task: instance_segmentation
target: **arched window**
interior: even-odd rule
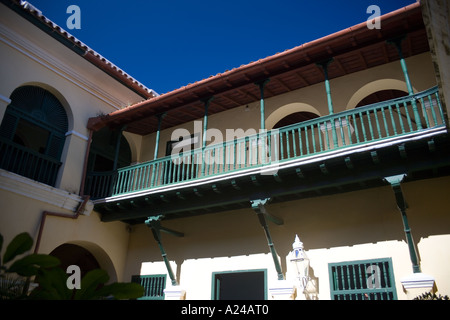
[[[50,185],[54,186],[59,168],[61,164],[60,160],[65,140],[65,135],[68,130],[68,121],[66,112],[62,104],[52,93],[38,86],[27,85],[17,88],[10,97],[11,101],[7,108],[0,127],[0,167],[4,169]]]

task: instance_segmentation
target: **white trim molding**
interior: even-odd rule
[[[432,289],[434,285],[435,279],[434,277],[426,274],[420,273],[414,273],[405,277],[404,277],[400,280],[405,290],[415,289],[420,288],[427,288],[431,290]]]
[[[50,186],[27,178],[5,170],[0,169],[0,189],[49,204],[59,208],[69,210],[75,212],[83,201],[83,198],[78,195],[56,188]],[[84,211],[80,213],[89,216],[93,209],[93,204],[91,200],[87,202]]]
[[[88,141],[89,139],[88,137],[74,130],[70,130],[72,131],[68,131],[65,135],[66,137],[70,135],[73,135],[85,141]]]
[[[0,102],[1,102],[7,105],[11,103],[11,99],[8,98],[0,94]]]
[[[78,73],[67,65],[50,54],[29,41],[19,34],[3,25],[0,24],[0,41],[19,52],[65,79],[106,103],[115,110],[128,106],[130,102],[121,101],[92,82],[83,77]]]

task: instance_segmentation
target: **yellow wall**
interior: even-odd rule
[[[331,93],[335,113],[354,108],[358,102],[370,94],[379,90],[392,89],[407,91],[399,60],[391,63],[330,80]],[[321,116],[328,115],[328,108],[325,91],[324,82],[267,99],[265,105],[266,129],[271,129],[276,122],[291,113],[301,111],[313,112]],[[259,101],[247,105],[242,106],[213,115],[208,117],[208,128],[214,128],[220,130],[225,140],[226,134],[226,129],[242,129],[246,131],[250,129],[260,130],[260,108]],[[429,52],[405,59],[414,91],[419,92],[437,85]],[[165,156],[167,141],[171,140],[172,133],[177,129],[182,128],[194,134],[194,123],[192,122],[161,131],[158,157]],[[139,162],[153,160],[156,134],[155,133],[142,137]],[[202,117],[196,121],[203,121]],[[204,126],[200,125],[200,132]]]
[[[62,158],[63,165],[56,189],[43,186],[0,170],[0,230],[7,244],[18,232],[28,231],[33,237],[37,237],[43,210],[72,214],[83,200],[78,197],[88,133],[86,127],[89,117],[116,110],[143,99],[120,84],[0,4],[0,60],[2,64],[2,76],[0,80],[0,121],[7,106],[7,99],[16,88],[25,84],[39,85],[55,94],[65,106],[69,119],[69,130]],[[286,260],[296,233],[300,236],[311,259],[311,267],[318,286],[316,294],[319,299],[330,299],[328,262],[392,257],[398,298],[406,299],[400,283],[400,278],[412,272],[400,214],[396,207],[393,194],[389,187],[385,187],[269,205],[270,212],[284,220],[283,226],[271,224],[270,228],[284,271],[288,271],[287,277],[293,276],[290,264]],[[164,226],[186,233],[184,239],[163,234],[164,245],[178,276],[186,290],[186,299],[211,299],[211,272],[267,268],[269,283],[277,278],[264,234],[255,214],[250,208],[164,222]],[[95,211],[74,219],[47,217],[39,252],[48,253],[63,243],[79,244],[91,251],[111,276],[111,280],[130,281],[131,275],[167,272],[161,262],[161,255],[149,229],[144,225],[130,227],[120,222],[102,223]],[[450,283],[448,275],[450,232],[449,214],[450,200],[446,195],[450,178],[441,178],[403,184],[403,190],[409,206],[407,213],[420,254],[422,271],[435,277],[438,291],[443,294],[450,294]],[[329,81],[335,112],[353,108],[360,99],[379,89],[400,88],[404,81],[399,62],[395,62]],[[266,100],[266,116],[268,128],[290,112],[316,110],[321,116],[328,113],[325,89],[322,83]],[[227,129],[260,129],[259,102],[249,104],[248,112],[243,106],[209,117],[208,128]],[[429,53],[425,53],[406,59],[413,88],[419,91],[433,87],[436,83]],[[155,134],[142,137],[125,133],[133,153],[132,160],[141,162],[153,159]],[[166,143],[175,127],[161,132],[159,156],[164,156]],[[193,122],[179,127],[193,132]],[[25,186],[35,193],[19,192]],[[16,187],[7,186],[13,181]]]
[[[396,206],[394,194],[390,187],[381,187],[346,193],[299,200],[277,204],[270,204],[266,207],[270,213],[285,220],[282,226],[269,223],[270,231],[284,272],[288,271],[287,278],[292,278],[292,265],[287,261],[296,233],[300,236],[311,262],[311,271],[319,290],[310,298],[330,299],[330,288],[328,272],[328,263],[392,257],[398,299],[408,299],[399,280],[413,273],[400,214]],[[168,257],[176,267],[180,286],[186,290],[186,299],[211,299],[211,272],[267,268],[269,286],[277,280],[275,269],[263,230],[254,211],[250,209],[238,210],[207,215],[163,221],[163,226],[185,233],[185,237],[179,238],[163,233],[163,243]],[[450,244],[450,199],[445,196],[450,182],[449,177],[406,183],[401,186],[408,205],[407,214],[421,260],[422,272],[434,276],[439,294],[450,294],[450,283],[447,266],[450,262],[450,252],[446,249]],[[159,250],[150,230],[144,224],[132,228],[125,279],[135,274],[151,274],[166,273]]]
[[[52,38],[12,11],[0,4],[0,57],[1,65],[0,90],[0,121],[2,120],[11,94],[16,88],[27,84],[40,86],[54,94],[64,106],[68,117],[69,127],[61,159],[62,163],[55,189],[5,171],[0,169],[0,232],[7,243],[20,232],[28,232],[36,239],[41,221],[42,213],[48,211],[66,214],[73,214],[83,200],[78,196],[82,177],[82,172],[89,133],[86,128],[88,119],[102,113],[108,113],[127,106],[144,99]],[[80,215],[77,220],[53,217],[46,219],[39,252],[49,253],[58,246],[65,243],[79,244],[91,251],[111,276],[111,281],[122,279],[126,255],[128,236],[125,223],[101,223],[97,213],[93,212],[89,215]],[[92,211],[92,202],[87,205]],[[84,213],[91,213],[88,209]]]

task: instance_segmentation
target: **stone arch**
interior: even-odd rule
[[[67,100],[61,92],[52,86],[49,85],[45,83],[37,82],[27,82],[16,88],[18,88],[24,86],[34,86],[39,87],[46,90],[55,96],[59,101],[63,107],[66,113],[68,122],[68,132],[72,131],[74,128],[74,118],[71,106]]]
[[[92,139],[91,147],[89,155],[88,167],[88,171],[93,171],[97,172],[113,170],[113,165],[115,157],[118,132],[118,130],[112,132],[107,126],[98,131],[94,132]],[[118,163],[118,168],[130,165],[132,161],[132,148],[133,144],[130,144],[126,134],[121,134],[120,140],[120,145]]]
[[[319,116],[321,116],[319,111],[311,105],[304,103],[299,102],[295,102],[283,106],[277,109],[270,114],[265,121],[266,125],[266,129],[268,130],[272,129],[275,125],[277,123],[282,119],[291,114],[299,112],[308,112],[313,113]]]
[[[1,168],[55,187],[59,181],[61,162],[64,162],[64,151],[67,146],[66,141],[66,135],[69,130],[69,119],[72,113],[66,99],[56,90],[50,86],[39,83],[26,83],[13,90],[10,96],[10,101],[3,116],[0,126],[0,136],[4,139],[2,153],[6,155]]]
[[[89,271],[98,268],[105,270],[110,277],[109,282],[117,282],[117,273],[112,261],[107,253],[101,247],[94,243],[86,241],[70,241],[55,248],[49,255],[55,256],[61,260],[61,266],[64,270],[64,272],[68,265],[77,265],[80,267],[82,276]]]
[[[402,80],[394,79],[380,79],[368,83],[364,85],[354,93],[347,103],[346,110],[352,109],[356,107],[359,102],[366,97],[376,92],[390,89],[402,91],[407,92],[406,82]],[[413,88],[414,92],[418,91],[414,88]]]

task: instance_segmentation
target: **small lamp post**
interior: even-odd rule
[[[295,266],[297,273],[297,277],[299,280],[300,287],[303,293],[305,291],[307,284],[310,279],[309,274],[309,269],[310,261],[305,252],[304,251],[304,247],[297,234],[294,243],[292,244],[293,250],[290,255],[291,255],[290,260]]]

